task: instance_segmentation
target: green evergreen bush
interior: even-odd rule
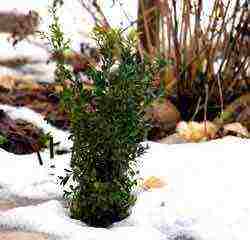
[[[93,34],[99,50],[101,64],[101,68],[92,67],[88,68],[85,73],[94,82],[93,89],[85,88],[80,79],[71,72],[63,62],[58,62],[57,76],[63,84],[65,79],[71,80],[72,84],[71,88],[64,85],[62,96],[63,103],[70,116],[71,126],[71,136],[73,143],[71,166],[71,173],[76,185],[71,187],[71,192],[65,192],[65,196],[69,202],[70,210],[72,217],[81,220],[89,225],[105,227],[128,216],[131,207],[137,198],[131,193],[136,184],[135,172],[136,158],[144,152],[145,148],[140,144],[145,138],[149,126],[144,118],[145,107],[149,104],[152,98],[151,81],[164,62],[150,60],[145,57],[143,62],[136,51],[137,35],[134,31],[125,37],[121,30],[96,27]],[[58,25],[58,19],[54,18],[54,23],[51,27],[51,42],[55,51],[63,51],[68,48],[67,42],[63,42],[62,34]],[[69,175],[61,182],[66,183]]]

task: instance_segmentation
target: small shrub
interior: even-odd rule
[[[136,157],[144,153],[145,148],[139,143],[144,140],[148,129],[148,125],[144,118],[144,109],[151,101],[153,94],[151,88],[151,81],[160,68],[164,65],[164,61],[148,59],[141,60],[136,51],[137,33],[131,32],[126,38],[120,30],[95,27],[94,34],[100,56],[101,65],[100,69],[90,65],[85,73],[94,83],[92,88],[86,88],[78,75],[74,76],[63,62],[58,62],[58,68],[57,75],[64,87],[62,95],[63,104],[69,115],[71,123],[71,137],[73,141],[72,157],[71,162],[72,176],[77,186],[71,186],[71,192],[65,192],[65,197],[69,200],[70,210],[73,218],[79,219],[90,225],[105,227],[128,216],[131,207],[137,198],[131,193],[136,184],[134,165],[136,165]],[[64,41],[58,25],[58,19],[54,18],[54,24],[51,28],[52,45],[55,51],[64,51],[68,46]],[[72,88],[65,84],[65,80],[70,80]],[[66,183],[68,176],[61,182]]]

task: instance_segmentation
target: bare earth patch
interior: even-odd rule
[[[2,211],[6,211],[13,208],[17,207],[18,206],[14,203],[16,202],[11,201],[3,200],[0,199],[0,212]]]
[[[0,239],[3,240],[36,240],[48,240],[48,236],[44,234],[38,233],[32,233],[17,231],[7,231],[5,232],[0,232]]]

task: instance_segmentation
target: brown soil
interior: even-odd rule
[[[48,236],[46,234],[36,233],[29,232],[13,231],[3,231],[5,232],[0,232],[0,239],[3,240],[48,240]]]
[[[0,198],[0,212],[2,211],[6,211],[10,209],[15,208],[17,205],[16,206],[15,202],[7,200],[1,200]]]
[[[56,84],[35,84],[29,82],[20,84],[21,83],[16,82],[10,91],[10,89],[2,89],[0,92],[0,103],[15,106],[25,106],[43,115],[45,118],[47,120],[54,125],[59,128],[65,130],[69,128],[69,121],[65,112],[60,107],[59,97],[58,96],[60,89]]]
[[[6,151],[11,152],[17,154],[27,154],[40,151],[44,146],[44,143],[41,142],[41,138],[43,134],[42,130],[39,129],[30,123],[26,122],[22,120],[14,120],[9,117],[3,110],[0,110],[0,133],[4,139],[3,143],[1,144],[1,148],[5,149]]]

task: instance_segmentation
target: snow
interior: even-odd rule
[[[138,239],[136,238],[163,240],[189,239],[200,240],[244,240],[250,238],[250,194],[248,193],[249,167],[248,151],[250,140],[233,137],[228,137],[218,140],[201,143],[195,143],[166,145],[152,142],[147,142],[150,148],[146,154],[139,159],[140,177],[145,178],[152,176],[164,177],[168,183],[164,188],[147,191],[138,191],[138,199],[136,204],[131,210],[131,215],[123,221],[116,223],[108,229],[92,228],[70,218],[69,214],[62,201],[62,187],[58,183],[58,176],[64,175],[64,168],[69,168],[70,154],[56,155],[54,162],[56,167],[52,175],[49,166],[50,161],[47,149],[41,154],[45,164],[41,167],[35,154],[23,155],[14,155],[0,148],[0,197],[5,193],[10,196],[26,197],[32,199],[44,199],[41,204],[15,208],[4,212],[0,212],[0,229],[16,229],[41,232],[55,236],[55,239],[80,240],[83,236],[88,240],[97,239]],[[4,105],[0,106],[13,118],[22,118],[30,121],[55,135],[62,137],[61,132],[42,120],[41,116],[26,108],[16,108]]]
[[[140,227],[137,228],[133,227],[116,227],[112,229],[96,228],[88,227],[78,221],[70,219],[67,215],[68,214],[58,201],[52,200],[46,203],[31,207],[19,208],[15,210],[11,210],[2,214],[2,220],[1,221],[3,225],[11,226],[14,223],[19,223],[20,229],[25,230],[42,232],[54,235],[58,238],[74,240],[80,240],[84,235],[84,239],[88,240],[101,239],[110,239],[110,240],[119,238],[122,239],[130,239],[130,237],[141,236],[146,232],[148,240],[153,239],[164,239],[162,234],[155,229],[147,229]]]
[[[0,185],[2,188],[0,192],[7,189],[10,194],[12,194],[23,197],[42,199],[47,199],[54,198],[62,196],[62,191],[57,183],[57,176],[52,176],[49,168],[50,164],[49,154],[47,151],[41,154],[44,162],[44,166],[40,166],[38,162],[36,154],[24,155],[15,155],[7,152],[0,148],[1,163],[0,164]],[[59,159],[55,158],[54,161],[56,165],[57,169],[57,175],[62,176],[64,175],[63,169],[70,164],[69,163],[70,155],[65,155]]]
[[[22,156],[9,153],[0,148],[0,153],[1,159],[5,159],[0,164],[0,186],[8,189],[8,191],[15,195],[23,197],[48,199],[52,198],[61,197],[63,192],[58,185],[58,176],[64,176],[64,168],[69,168],[70,155],[66,154],[61,156],[55,155],[55,158],[51,161],[48,150],[40,153],[43,161],[44,165],[40,167],[36,153]],[[16,107],[0,104],[0,109],[4,110],[11,118],[25,120],[32,123],[36,126],[40,128],[46,133],[50,133],[53,137],[54,142],[60,142],[58,149],[70,150],[72,146],[72,141],[68,139],[69,137],[69,133],[55,128],[45,121],[41,115],[25,107]],[[50,169],[51,164],[56,165],[56,170]]]

